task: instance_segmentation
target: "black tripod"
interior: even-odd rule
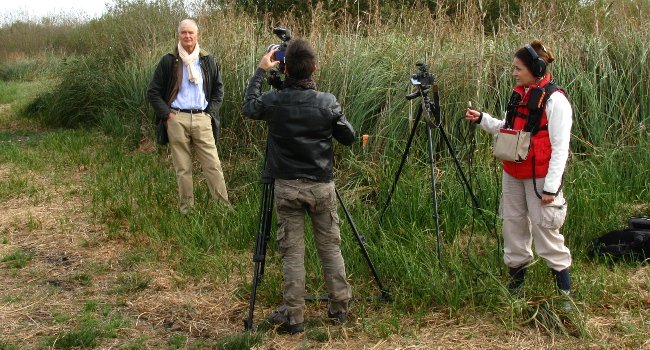
[[[267,246],[270,237],[273,206],[273,196],[274,188],[273,179],[263,177],[262,182],[263,189],[260,209],[258,219],[258,228],[256,238],[255,248],[253,256],[254,268],[251,294],[248,317],[244,321],[244,326],[247,331],[253,329],[253,319],[257,288],[262,279],[264,273],[265,261]],[[366,249],[364,238],[359,233],[354,222],[337,189],[336,190],[336,195],[354,234],[364,257],[371,271],[381,293],[380,300],[385,301],[391,301],[392,298],[389,292],[383,285]]]
[[[439,211],[436,187],[435,160],[432,138],[432,129],[434,128],[438,130],[454,161],[457,170],[461,178],[463,183],[471,197],[474,206],[476,210],[480,211],[480,206],[476,197],[463,171],[454,149],[449,140],[445,131],[442,126],[440,114],[439,93],[433,74],[429,73],[427,65],[422,63],[417,63],[418,72],[414,74],[411,79],[412,84],[418,87],[418,91],[406,96],[407,101],[418,97],[422,97],[421,103],[418,109],[416,117],[408,139],[406,147],[388,197],[380,216],[380,223],[382,222],[385,213],[389,205],[397,183],[407,157],[416,131],[424,111],[426,111],[425,120],[427,128],[427,145],[429,161],[431,173],[431,189],[434,207],[433,215],[436,225],[437,253],[439,265],[442,267],[442,247],[440,229]],[[427,94],[431,91],[433,95],[432,101]]]

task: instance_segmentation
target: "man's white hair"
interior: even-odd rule
[[[192,25],[196,28],[197,34],[198,32],[198,26],[196,22],[192,19],[191,19],[187,18],[189,19],[184,19],[181,21],[180,21],[178,26],[177,33],[180,34],[181,30],[181,28],[185,25]]]

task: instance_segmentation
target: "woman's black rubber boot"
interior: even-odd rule
[[[523,265],[515,268],[509,268],[510,281],[508,285],[508,289],[511,294],[517,293],[523,284],[525,279],[526,267],[527,266]]]

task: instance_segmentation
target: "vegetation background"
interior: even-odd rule
[[[100,18],[81,23],[73,18],[45,18],[40,21],[15,21],[0,28],[0,101],[24,121],[3,120],[1,160],[5,169],[0,196],[5,202],[33,192],[23,173],[81,167],[89,205],[85,208],[111,239],[126,241],[149,252],[150,260],[167,262],[182,276],[238,285],[232,295],[243,303],[248,300],[261,188],[259,176],[266,135],[264,124],[244,119],[241,113],[244,89],[267,45],[279,42],[270,29],[279,25],[290,29],[294,37],[308,37],[319,53],[318,88],[336,94],[358,135],[369,134],[368,145],[336,148],[336,183],[363,237],[376,268],[395,298],[387,314],[382,306],[362,301],[378,293],[349,226],[341,214],[344,239],[343,250],[355,295],[361,300],[354,307],[362,331],[379,338],[416,332],[433,309],[462,324],[467,318],[484,317],[501,322],[506,331],[531,326],[545,334],[575,337],[585,346],[593,342],[607,348],[648,347],[650,276],[647,266],[631,261],[616,264],[587,256],[589,241],[607,231],[624,225],[628,216],[650,214],[650,149],[649,145],[650,75],[650,4],[646,1],[514,1],[510,0],[436,1],[229,1],[119,0]],[[500,165],[490,157],[490,137],[462,121],[467,103],[498,116],[503,113],[512,87],[511,62],[513,51],[539,37],[558,57],[551,70],[555,81],[566,89],[574,111],[571,150],[564,186],[570,209],[563,231],[575,259],[573,270],[575,312],[565,315],[559,311],[550,273],[542,261],[536,261],[522,297],[511,297],[504,288],[506,274],[501,258],[497,209],[500,190]],[[167,149],[153,145],[153,113],[146,99],[146,86],[160,57],[174,47],[177,22],[186,17],[197,18],[201,46],[217,55],[225,83],[222,139],[218,146],[235,212],[224,214],[210,202],[197,166],[197,210],[187,218],[176,211],[176,185]],[[382,224],[378,223],[420,101],[406,101],[404,96],[413,90],[409,79],[417,62],[427,62],[440,89],[442,127],[433,130],[443,255],[439,261],[424,126],[420,125],[395,193]],[[277,256],[270,253],[258,303],[264,310],[281,302],[281,273]],[[454,165],[451,151],[441,142],[441,129],[446,132],[477,196],[480,209],[475,209]],[[325,293],[315,252],[312,248],[307,255],[309,291],[316,295]],[[603,340],[593,322],[601,317],[616,319],[621,326],[606,328],[612,339]],[[10,142],[25,133],[22,126],[51,135],[26,144]],[[21,249],[2,257],[5,262],[21,259]],[[264,342],[264,337],[250,335],[243,342]],[[15,237],[7,227],[0,235]],[[619,314],[635,316],[622,321]]]

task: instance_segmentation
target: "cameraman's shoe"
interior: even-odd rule
[[[335,312],[333,313],[328,310],[327,315],[328,318],[332,323],[337,324],[343,324],[347,322],[347,312],[343,311]]]
[[[280,325],[276,330],[278,334],[295,334],[300,333],[304,331],[304,327],[303,323],[294,324],[290,324],[290,321],[288,317],[285,313],[275,310],[266,320],[270,323],[274,325]]]

